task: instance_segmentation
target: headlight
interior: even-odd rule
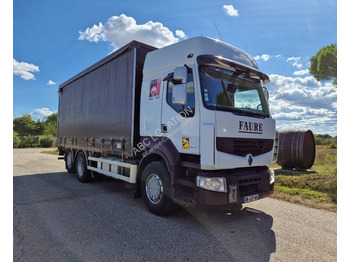
[[[270,184],[271,184],[275,182],[275,174],[273,170],[269,170],[270,180]]]
[[[225,178],[223,178],[217,177],[219,178],[214,177],[210,178],[207,177],[197,176],[197,187],[199,187],[207,190],[221,192],[227,192],[226,186],[226,182]]]

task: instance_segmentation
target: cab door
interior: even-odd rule
[[[172,91],[175,84],[181,84],[173,79],[173,72],[168,73],[163,82],[162,108],[161,127],[163,135],[169,138],[180,153],[199,155],[199,108],[197,104],[195,87],[196,85],[193,75],[193,69],[188,66],[187,72],[186,91],[187,95],[186,104],[182,106],[173,104],[172,98],[174,93]]]

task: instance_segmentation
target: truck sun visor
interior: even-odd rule
[[[197,61],[199,65],[212,65],[222,67],[236,72],[239,71],[247,75],[247,74],[251,76],[253,78],[258,78],[263,81],[264,84],[270,83],[269,76],[257,70],[245,65],[242,65],[241,63],[230,60],[229,59],[218,56],[206,55],[202,55],[197,57]]]

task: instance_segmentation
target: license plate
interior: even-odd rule
[[[245,203],[255,201],[259,199],[259,194],[254,194],[256,195],[247,196],[243,198],[243,203]]]

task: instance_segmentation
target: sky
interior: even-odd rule
[[[288,0],[282,1],[234,0],[148,1],[113,1],[102,0],[96,1],[38,0],[24,1],[14,0],[13,5],[13,116],[17,117],[29,112],[34,118],[42,118],[58,111],[58,86],[68,79],[130,41],[134,39],[157,47],[161,47],[196,36],[205,36],[220,39],[247,52],[257,59],[261,70],[269,75],[271,82],[266,85],[270,93],[270,112],[277,122],[277,130],[300,129],[310,129],[317,134],[337,135],[337,89],[329,82],[318,82],[308,72],[309,60],[321,47],[337,42],[337,2],[333,0]]]

